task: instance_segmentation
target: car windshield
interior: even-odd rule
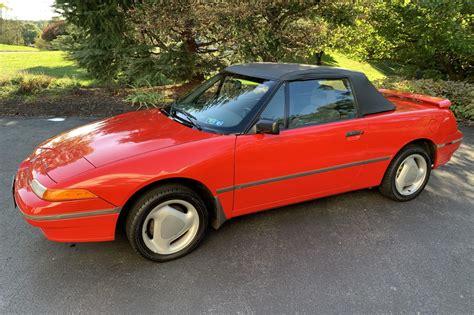
[[[171,111],[181,116],[187,116],[187,120],[194,120],[193,124],[203,128],[225,133],[232,133],[242,129],[258,108],[257,105],[277,82],[267,80],[227,73],[222,73],[207,81],[198,87],[192,92],[177,102],[172,106]]]

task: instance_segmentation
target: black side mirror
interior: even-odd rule
[[[268,119],[260,119],[256,124],[256,133],[269,134],[279,134],[280,132],[279,123],[276,121]]]

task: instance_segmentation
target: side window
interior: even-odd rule
[[[322,80],[295,81],[289,83],[289,128],[294,128],[306,125],[325,123],[353,118],[356,116],[355,106],[353,94],[348,80],[344,79],[324,79]]]
[[[280,124],[280,127],[283,127],[284,123],[285,93],[285,87],[283,84],[278,90],[272,97],[272,98],[268,103],[266,107],[260,116],[263,119],[270,119],[276,121]]]

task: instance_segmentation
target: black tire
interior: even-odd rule
[[[412,144],[407,146],[403,149],[394,157],[386,171],[381,185],[378,187],[381,194],[393,200],[398,201],[407,201],[411,200],[415,198],[422,192],[428,181],[431,173],[431,167],[432,163],[429,155],[423,147],[416,145]],[[409,156],[415,154],[417,154],[422,156],[425,160],[427,165],[426,174],[424,181],[420,187],[410,195],[404,195],[400,194],[396,187],[395,181],[396,179],[397,171],[402,162]]]
[[[174,260],[190,253],[202,240],[206,234],[208,223],[208,212],[204,203],[197,193],[188,187],[176,184],[167,184],[148,191],[136,201],[128,214],[126,221],[126,235],[133,249],[140,255],[150,260],[157,262],[164,262]],[[142,233],[143,225],[149,213],[157,206],[167,201],[177,199],[182,200],[193,205],[197,211],[199,218],[199,224],[196,235],[186,247],[175,253],[163,255],[152,251],[145,243]]]

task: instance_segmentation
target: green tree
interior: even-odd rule
[[[125,68],[128,63],[128,58],[136,53],[138,49],[133,39],[129,37],[130,31],[129,24],[125,23],[126,19],[126,11],[134,1],[132,0],[110,0],[105,2],[73,0],[56,0],[55,5],[56,9],[65,18],[67,22],[77,27],[77,31],[73,36],[75,43],[69,46],[71,55],[76,61],[90,73],[97,78],[104,81],[116,80],[119,79]]]
[[[22,33],[22,27],[23,23],[20,21],[5,19],[0,19],[0,43],[12,45],[23,45],[24,43]]]
[[[229,49],[231,42],[226,26],[227,17],[231,10],[224,2],[218,4],[204,1],[182,0],[163,2],[158,2],[151,0],[144,0],[129,10],[129,21],[135,31],[134,37],[146,50],[142,56],[154,62],[153,68],[176,80],[185,80],[198,81],[203,80],[205,74],[213,71],[226,64],[226,60],[233,59],[231,55],[235,52]]]
[[[70,45],[71,56],[96,77],[100,79],[119,80],[129,83],[149,82],[153,84],[166,82],[166,77],[176,81],[201,80],[207,75],[231,63],[253,61],[285,61],[320,62],[323,51],[330,45],[334,27],[347,19],[348,5],[317,0],[302,1],[298,0],[275,1],[271,0],[235,2],[228,0],[219,2],[190,0],[162,1],[146,0],[137,1],[129,0],[113,0],[98,4],[94,2],[56,0],[56,7],[63,15],[69,24],[76,26],[75,45]]]
[[[23,41],[25,45],[30,45],[34,44],[36,38],[41,31],[40,30],[35,24],[31,23],[26,23],[22,25],[22,33]]]
[[[65,35],[66,31],[66,27],[65,22],[64,20],[57,20],[59,21],[54,21],[47,25],[43,30],[41,35],[42,39],[49,42],[55,39],[59,36],[61,35]]]
[[[159,2],[151,0],[143,0],[129,9],[128,20],[135,32],[134,38],[151,52],[149,58],[144,56],[148,61],[153,60],[154,64],[150,68],[159,69],[168,76],[178,79],[202,80],[203,76],[230,63],[245,61],[311,61],[317,52],[320,58],[323,50],[328,46],[328,40],[331,36],[330,29],[336,21],[327,19],[323,15],[337,7],[342,12],[341,5],[333,5],[314,0],[306,1],[291,0],[283,1],[275,1],[271,0],[240,2],[225,1],[217,3],[206,1],[180,0],[167,2]],[[143,62],[145,66],[150,66],[150,62]]]
[[[1,2],[0,3],[0,19],[3,18],[3,11],[9,10],[9,9],[6,5],[5,3]]]
[[[235,37],[235,46],[246,61],[264,61],[268,62],[289,61],[305,58],[310,49],[321,50],[327,35],[327,23],[317,15],[319,9],[324,5],[317,1],[301,1],[295,0],[283,1],[264,0],[243,2],[234,8],[230,16],[232,33]]]
[[[436,72],[447,75],[450,79],[459,80],[472,76],[474,61],[474,33],[473,28],[474,2],[461,0],[424,0],[416,1],[395,0],[384,2],[379,2],[358,6],[357,28],[348,30],[350,36],[345,48],[349,52],[365,59],[374,59],[391,60],[403,65],[414,67],[419,72]]]

